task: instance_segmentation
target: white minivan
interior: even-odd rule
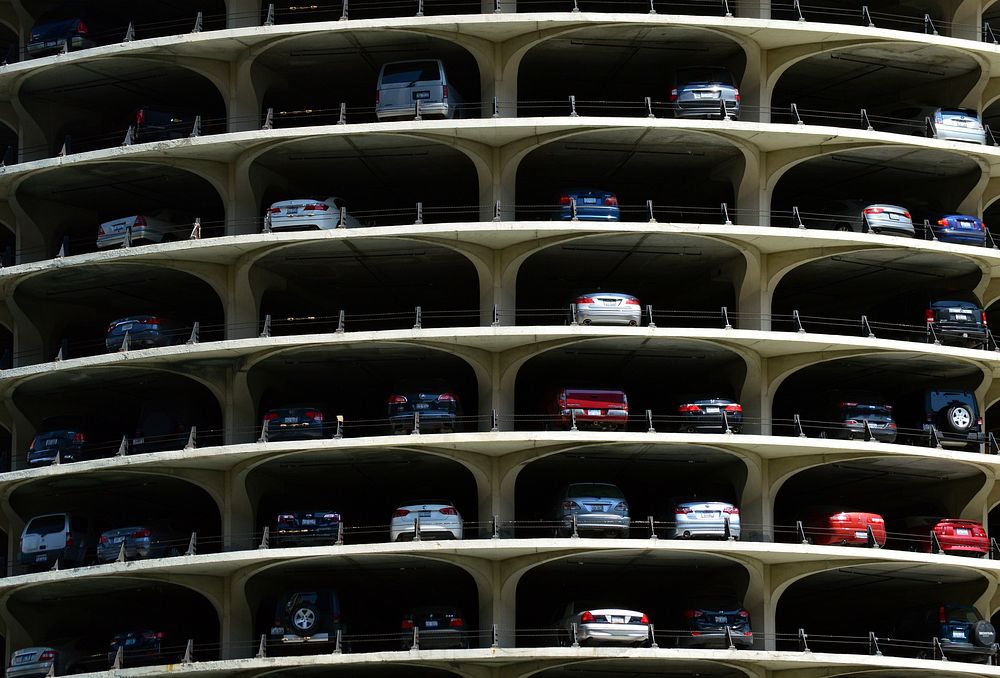
[[[437,58],[386,63],[381,67],[377,86],[375,107],[378,120],[413,119],[416,112],[416,102],[420,101],[420,117],[439,117],[448,119],[460,117],[461,97],[454,87],[449,84],[443,62]]]

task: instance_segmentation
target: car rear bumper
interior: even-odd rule
[[[415,115],[415,105],[407,106],[388,106],[376,108],[376,116],[379,121],[388,120],[414,119]],[[420,106],[420,110],[421,116],[442,116],[447,118],[454,114],[455,107],[446,102],[430,102],[421,101]]]
[[[710,631],[708,632],[688,632],[691,633],[697,633],[700,635],[687,635],[679,637],[678,642],[678,646],[696,648],[705,647],[728,648],[728,640],[724,631]],[[730,637],[734,646],[741,649],[748,649],[753,647],[753,635],[745,635],[741,632],[733,631]]]
[[[943,552],[949,555],[959,555],[980,556],[989,553],[990,547],[988,539],[984,538],[976,540],[965,539],[961,540],[951,537],[938,535],[938,541]]]
[[[268,441],[272,442],[306,440],[314,440],[323,438],[323,430],[321,425],[308,425],[304,426],[296,425],[291,425],[285,426],[271,422],[268,425]]]
[[[615,429],[624,428],[627,424],[627,415],[615,415],[604,413],[598,415],[586,414],[584,410],[576,410],[575,421],[578,428]],[[567,410],[560,414],[562,425],[567,428],[571,427],[573,422],[573,418]]]
[[[668,533],[669,538],[701,537],[714,538],[725,538],[725,520],[721,519],[704,519],[684,521],[679,519]],[[738,519],[734,521],[730,519],[729,535],[734,539],[740,539],[740,523]]]
[[[960,128],[939,124],[935,128],[936,133],[935,136],[938,140],[945,140],[981,144],[985,144],[985,130],[981,127],[977,129]]]
[[[591,221],[616,222],[620,220],[620,209],[616,208],[595,206],[578,205],[576,212],[576,219],[582,221]],[[571,207],[562,207],[560,211],[560,220],[572,220],[573,218]]]
[[[589,305],[585,307],[578,306],[576,313],[578,324],[623,325],[639,325],[641,321],[641,311],[637,305],[630,309],[590,307]]]
[[[704,118],[708,117],[723,118],[721,98],[714,99],[680,100],[674,108],[674,116],[678,118]],[[740,112],[740,104],[733,99],[726,99],[726,110],[730,117],[738,120]]]
[[[880,442],[893,443],[897,437],[897,429],[889,429],[882,427],[877,427],[870,425],[871,433],[874,439]],[[844,437],[864,440],[865,430],[863,425],[852,425],[844,427]]]
[[[19,562],[23,565],[37,567],[47,567],[53,565],[58,560],[65,560],[66,553],[66,549],[63,548],[59,549],[54,549],[37,552],[21,553],[19,557]]]
[[[419,422],[421,430],[436,429],[454,429],[456,425],[456,417],[455,413],[431,410],[419,411]],[[389,416],[390,426],[396,431],[402,429],[404,433],[413,430],[415,422],[414,412],[407,412]]]
[[[869,227],[877,233],[881,233],[906,237],[914,237],[915,231],[911,219],[900,219],[894,220],[882,215],[876,216],[866,216],[865,219]]]
[[[712,414],[690,415],[684,415],[684,418],[680,426],[682,431],[710,432],[715,433],[722,432],[724,428],[723,418],[721,414],[710,413]],[[738,429],[742,427],[743,419],[742,413],[726,413],[726,421],[731,429]]]
[[[618,644],[631,645],[645,643],[649,638],[649,630],[647,625],[598,623],[600,624],[581,624],[577,626],[577,638],[579,642],[589,642],[597,644]]]
[[[942,242],[952,244],[962,244],[976,246],[985,246],[986,240],[985,234],[982,230],[977,231],[956,229],[940,229],[934,228],[934,234],[937,239]]]
[[[427,629],[421,628],[418,633],[418,641],[420,649],[456,649],[465,647],[468,643],[465,631],[450,628],[442,629]],[[401,647],[406,650],[413,648],[413,636],[409,633],[404,633],[401,639]]]
[[[868,546],[868,536],[866,527],[853,525],[848,527],[836,527],[823,529],[820,535],[813,531],[815,545],[835,545]],[[876,543],[882,547],[886,541],[886,534],[884,528],[872,529]]]
[[[588,514],[576,514],[577,530],[599,530],[603,531],[612,530],[627,533],[630,525],[630,520],[628,516],[622,516],[614,514],[594,513]],[[572,514],[562,516],[562,521],[565,528],[571,529],[572,525]]]
[[[42,678],[48,675],[49,671],[53,669],[53,662],[47,661],[45,662],[34,662],[19,666],[11,666],[6,669],[6,678]]]

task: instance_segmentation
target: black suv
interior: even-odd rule
[[[339,597],[333,589],[321,588],[309,591],[293,591],[284,593],[279,599],[276,605],[273,625],[270,630],[270,639],[272,643],[287,645],[306,644],[323,652],[332,652],[336,642],[337,631],[343,631],[344,627],[341,620],[341,609]]]
[[[324,545],[336,543],[338,537],[341,521],[341,516],[338,512],[331,510],[317,510],[313,511],[294,511],[282,512],[277,517],[275,537],[277,547],[306,546]]]
[[[728,640],[726,636],[726,629],[728,626],[733,646],[747,650],[753,646],[753,636],[751,628],[749,613],[735,601],[727,600],[705,600],[683,610],[677,642],[678,647],[707,647],[724,648],[728,647]]]
[[[81,426],[67,426],[47,428],[36,434],[31,443],[27,455],[27,460],[30,467],[46,466],[55,463],[57,454],[61,463],[83,461],[91,458],[91,451],[87,432]]]
[[[974,393],[966,391],[931,390],[924,393],[924,414],[923,431],[929,435],[932,428],[936,429],[939,441],[945,447],[964,449],[970,451],[980,451],[985,438],[982,423]]]
[[[897,632],[900,637],[915,641],[928,643],[928,647],[917,652],[917,658],[933,658],[933,650],[930,645],[936,637],[945,658],[976,662],[984,662],[997,654],[996,633],[993,625],[982,617],[976,608],[970,605],[945,604],[931,609],[919,609],[905,616],[897,628]]]
[[[975,348],[987,348],[987,319],[983,310],[976,302],[943,300],[932,302],[925,312],[925,318],[928,328],[928,341],[938,340],[945,344]],[[933,326],[933,333],[929,330]]]

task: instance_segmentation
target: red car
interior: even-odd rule
[[[925,553],[933,552],[932,532],[936,536],[942,552],[951,555],[966,555],[976,557],[982,557],[989,553],[990,547],[989,537],[981,522],[971,520],[922,516],[917,516],[903,520],[893,532],[893,545],[897,548]]]
[[[562,428],[570,428],[575,420],[577,428],[585,428],[605,430],[617,430],[626,428],[628,413],[628,403],[626,394],[619,390],[605,390],[564,388],[557,394],[556,415]]]
[[[876,544],[881,547],[886,544],[886,532],[884,520],[880,514],[855,511],[813,512],[805,523],[804,527],[806,536],[813,545],[837,545],[868,546],[868,529],[870,525]]]

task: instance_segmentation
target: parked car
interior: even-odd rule
[[[563,616],[559,623],[560,644],[567,645],[572,642],[575,624],[575,638],[580,645],[647,646],[651,643],[650,634],[650,621],[647,615],[640,611],[625,608],[582,602],[574,602],[567,605]]]
[[[886,532],[884,520],[880,514],[856,511],[817,508],[810,511],[803,525],[806,537],[811,544],[824,545],[868,546],[868,528],[870,527],[876,545],[880,547],[886,544]]]
[[[188,138],[193,134],[198,112],[188,109],[172,108],[160,106],[142,105],[133,110],[132,126],[134,143],[144,143]]]
[[[33,570],[50,569],[58,560],[60,567],[86,565],[93,560],[96,542],[91,522],[88,518],[66,513],[52,513],[33,517],[26,523],[20,539],[20,564]]]
[[[975,606],[959,604],[944,604],[909,610],[902,610],[893,635],[898,638],[913,641],[926,647],[916,651],[916,657],[928,659],[933,656],[932,639],[936,638],[946,659],[984,663],[996,653],[996,630],[989,620],[984,619]]]
[[[593,292],[576,297],[572,303],[575,311],[575,321],[582,325],[618,325],[639,326],[641,322],[641,306],[638,298],[628,294],[611,292]]]
[[[131,442],[131,453],[136,454],[149,453],[183,449],[189,439],[191,428],[195,421],[195,414],[185,402],[172,399],[153,398],[149,400],[144,400],[140,405]]]
[[[824,422],[819,433],[820,437],[850,440],[865,438],[865,422],[867,422],[873,438],[878,441],[890,443],[895,442],[897,435],[897,425],[894,419],[892,406],[881,402],[844,401],[835,404],[830,415],[831,423]]]
[[[167,525],[156,522],[145,521],[140,524],[110,529],[103,532],[98,539],[97,550],[97,562],[102,563],[113,562],[117,559],[124,543],[126,560],[153,558],[174,557],[181,554],[186,538]]]
[[[401,649],[408,650],[412,648],[414,636],[413,630],[417,629],[418,641],[420,649],[440,649],[444,648],[467,649],[469,645],[469,632],[466,627],[464,615],[456,608],[452,606],[432,605],[413,608],[405,614],[401,622]]]
[[[740,513],[736,506],[728,502],[696,499],[674,501],[674,521],[668,530],[667,538],[726,538],[726,519],[730,525],[728,536],[738,540],[740,536]]]
[[[64,51],[74,51],[93,47],[97,44],[92,37],[88,25],[89,19],[81,14],[75,13],[66,13],[58,10],[43,17],[32,27],[26,45],[26,52],[29,59],[55,54]]]
[[[554,401],[554,414],[557,420],[557,426],[566,429],[571,428],[574,422],[578,428],[583,428],[612,431],[626,428],[628,416],[628,402],[626,394],[620,390],[612,390],[565,388],[559,391]]]
[[[460,430],[461,406],[457,395],[449,390],[436,390],[420,391],[419,390],[393,393],[387,399],[387,413],[391,434],[411,433],[415,426],[415,414],[419,414],[419,424],[421,432],[455,432]]]
[[[375,101],[376,116],[379,121],[413,119],[416,113],[415,104],[419,100],[421,117],[436,117],[448,119],[461,117],[463,100],[453,83],[449,82],[443,62],[439,59],[420,59],[386,63],[382,65],[378,77]]]
[[[36,434],[31,443],[27,455],[27,461],[30,467],[46,466],[53,464],[58,456],[61,463],[84,461],[91,458],[92,452],[87,433],[81,426],[43,430]]]
[[[166,632],[158,630],[130,630],[115,634],[111,640],[108,655],[108,663],[113,663],[120,647],[123,655],[123,666],[154,665],[176,663],[181,657],[182,653],[172,654],[165,651]]]
[[[127,233],[131,229],[131,243],[163,243],[185,238],[191,228],[191,221],[170,210],[157,210],[142,214],[129,215],[103,222],[99,225],[96,244],[99,249],[123,246]]]
[[[616,195],[610,191],[594,189],[573,189],[565,192],[559,197],[559,219],[564,220],[573,220],[611,222],[620,220],[620,210]]]
[[[597,533],[620,537],[628,537],[630,522],[629,507],[624,495],[618,487],[609,483],[584,483],[570,483],[562,493],[557,504],[555,513],[556,521],[561,525],[556,528],[556,536],[568,536],[572,535],[574,518],[579,533]]]
[[[925,553],[933,552],[933,533],[942,552],[949,555],[963,555],[977,557],[986,556],[990,551],[990,541],[983,524],[977,521],[954,518],[942,518],[927,516],[910,516],[891,526],[890,545],[895,548]]]
[[[981,451],[985,438],[983,423],[974,393],[967,391],[929,390],[924,393],[923,407],[924,419],[922,423],[923,431],[929,435],[933,428],[941,445],[947,448],[957,448],[975,452]]]
[[[184,343],[189,337],[189,330],[184,324],[170,318],[155,314],[146,313],[127,316],[113,321],[109,324],[105,343],[108,352],[113,352],[121,350],[125,335],[128,334],[130,349],[161,347]]]
[[[273,624],[270,629],[269,638],[271,642],[286,645],[308,644],[313,647],[318,647],[325,651],[332,651],[335,644],[338,630],[344,632],[345,628],[342,617],[340,600],[336,590],[327,588],[319,588],[314,590],[288,591],[281,595],[276,604]]]
[[[346,205],[342,198],[334,197],[319,199],[305,197],[274,202],[269,208],[266,217],[271,231],[285,232],[315,230],[330,230],[338,228],[357,228],[362,226],[359,220],[346,211],[343,216],[343,223],[341,224],[341,209],[346,209]]]
[[[393,512],[390,524],[390,542],[416,540],[416,526],[419,519],[420,539],[463,539],[463,524],[461,515],[454,505],[447,501],[429,501],[427,502],[416,502],[402,505]]]
[[[971,347],[986,348],[987,336],[987,318],[985,312],[976,302],[948,300],[930,302],[930,307],[925,310],[925,319],[928,327],[933,327],[933,335],[928,331],[928,342],[935,338],[945,344]]]
[[[982,144],[986,144],[985,131],[978,112],[974,109],[951,107],[941,107],[933,110],[929,116],[932,121],[933,137],[937,139]]]
[[[669,102],[673,108],[674,116],[680,118],[723,118],[722,108],[723,102],[730,117],[737,120],[740,115],[740,94],[731,72],[727,68],[710,66],[677,68],[674,73],[674,84],[670,91]]]
[[[53,647],[38,646],[16,649],[11,654],[10,663],[6,671],[6,678],[44,678],[50,674],[60,676],[67,674],[65,662],[62,653]]]
[[[320,439],[323,437],[325,416],[321,408],[311,405],[296,405],[269,409],[264,413],[262,421],[267,426],[268,440],[274,442],[283,441]]]
[[[971,215],[953,214],[945,214],[936,221],[931,222],[931,228],[935,237],[942,242],[956,244],[963,244],[982,247],[986,245],[986,224],[979,218]]]
[[[742,430],[743,420],[743,410],[742,405],[731,400],[722,398],[708,398],[689,401],[678,406],[679,430],[683,432],[716,433],[725,432],[727,423],[730,430],[734,433],[738,433]],[[722,418],[725,412],[725,420]]]
[[[813,227],[852,232],[873,232],[877,234],[907,237],[914,237],[915,233],[911,214],[906,208],[890,204],[878,203],[872,204],[865,200],[857,199],[824,200],[816,205],[819,215],[815,220],[810,220],[806,225]]]
[[[275,534],[275,542],[277,547],[310,546],[336,543],[338,537],[342,520],[340,513],[332,510],[315,510],[311,511],[292,511],[282,512],[277,516]]]
[[[727,605],[721,603],[711,606],[707,601],[704,607],[692,607],[682,610],[682,630],[677,639],[677,646],[682,647],[706,647],[729,648],[729,642],[725,633],[728,626],[732,644],[739,649],[749,649],[754,645],[749,612],[736,603],[727,601]]]

